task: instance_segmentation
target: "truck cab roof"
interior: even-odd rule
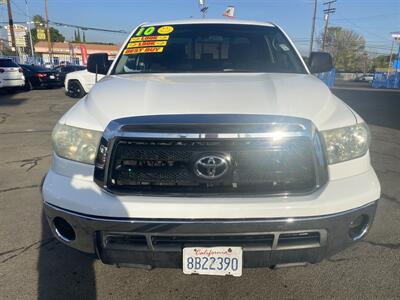
[[[140,25],[145,26],[157,26],[169,24],[179,25],[188,24],[228,24],[249,25],[255,25],[262,26],[277,27],[273,23],[267,22],[256,21],[248,20],[226,19],[195,19],[191,18],[189,19],[172,20],[157,22],[145,22]]]

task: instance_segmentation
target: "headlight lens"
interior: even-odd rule
[[[53,148],[57,155],[64,158],[89,164],[94,164],[95,157],[102,134],[101,132],[74,127],[62,124],[57,124],[54,129],[52,134]]]
[[[322,131],[322,135],[324,139],[327,153],[328,164],[333,164],[353,159],[365,155],[368,150],[370,142],[370,134],[367,125],[364,123],[360,123],[352,126],[335,129],[332,130]]]

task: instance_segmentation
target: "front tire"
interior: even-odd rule
[[[72,81],[68,81],[68,90],[67,95],[73,98],[82,98],[86,93],[83,88],[79,81],[75,80],[70,80]]]

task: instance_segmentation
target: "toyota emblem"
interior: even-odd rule
[[[194,167],[195,174],[200,177],[206,179],[210,180],[219,178],[223,176],[228,171],[229,167],[229,158],[219,155],[208,155],[200,158],[195,162]]]

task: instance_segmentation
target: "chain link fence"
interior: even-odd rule
[[[400,89],[400,72],[386,73],[388,72],[375,72],[373,81],[372,82],[372,87],[375,88],[383,88]]]

